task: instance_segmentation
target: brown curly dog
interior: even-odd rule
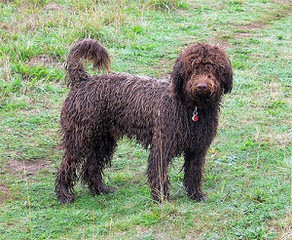
[[[61,114],[61,122],[63,137],[62,145],[64,149],[64,155],[57,175],[55,191],[60,203],[71,203],[74,199],[73,188],[79,177],[94,195],[110,193],[112,189],[106,186],[102,178],[105,166],[110,163],[118,141],[123,136],[134,138],[146,148],[150,146],[147,174],[153,199],[159,202],[168,198],[169,182],[167,173],[169,164],[174,157],[183,154],[185,159],[184,166],[184,185],[190,198],[198,201],[204,200],[205,196],[201,190],[202,174],[206,153],[216,133],[218,124],[218,115],[222,93],[229,93],[232,88],[232,70],[231,63],[225,52],[217,47],[201,43],[189,46],[180,54],[174,65],[171,77],[168,81],[162,81],[125,74],[113,73],[102,75],[90,76],[84,69],[80,61],[81,58],[93,60],[95,66],[101,69],[109,70],[110,60],[108,53],[98,41],[91,39],[86,39],[78,42],[73,46],[68,57],[67,68],[71,90],[63,106]]]

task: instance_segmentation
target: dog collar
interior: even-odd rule
[[[197,122],[199,119],[198,110],[197,106],[196,106],[193,112],[192,117],[192,121]]]

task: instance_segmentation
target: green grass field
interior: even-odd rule
[[[73,0],[57,0],[53,2],[45,0],[9,0],[0,2],[0,239],[186,239],[292,239],[291,192],[291,105],[292,60],[291,41],[292,6],[290,1],[256,0],[217,0],[180,1],[176,0],[111,0],[107,1]],[[221,112],[218,134],[209,151],[204,172],[203,189],[209,199],[203,203],[197,203],[188,198],[182,186],[182,158],[175,159],[170,169],[171,191],[171,200],[160,205],[152,203],[145,175],[148,153],[133,141],[124,138],[120,143],[111,167],[107,168],[105,178],[107,183],[117,190],[114,194],[92,197],[87,188],[78,185],[76,189],[76,201],[70,205],[60,205],[54,195],[54,185],[55,175],[63,153],[58,146],[60,139],[59,117],[61,106],[68,92],[63,65],[71,45],[77,40],[86,37],[98,39],[108,50],[112,58],[112,71],[159,77],[168,77],[178,53],[188,44],[202,41],[220,46],[226,50],[232,61],[234,73],[234,88],[231,94],[225,96]]]

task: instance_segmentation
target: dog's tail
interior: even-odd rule
[[[82,81],[87,80],[91,77],[84,68],[82,63],[80,62],[81,58],[87,59],[93,61],[93,67],[97,67],[99,71],[100,70],[104,70],[109,71],[110,69],[110,58],[106,50],[97,40],[91,39],[82,39],[75,43],[71,49],[66,63],[66,69],[68,73],[68,77],[69,79],[68,84],[71,88],[76,84],[80,83]]]

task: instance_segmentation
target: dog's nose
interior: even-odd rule
[[[201,91],[206,91],[208,87],[206,83],[202,82],[201,82],[197,84],[197,89]]]

